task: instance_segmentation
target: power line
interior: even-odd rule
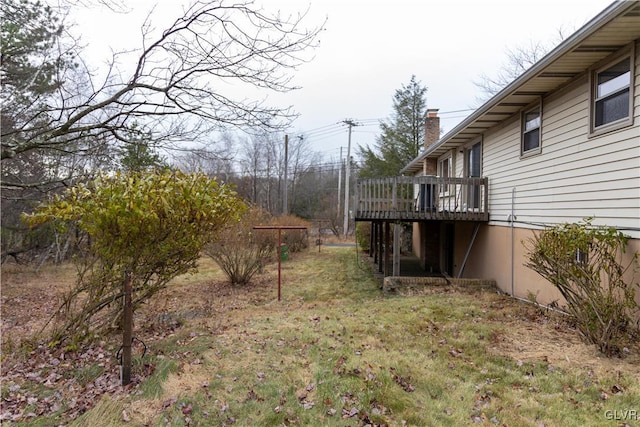
[[[465,112],[475,111],[475,109],[461,109],[461,110],[443,111],[444,112],[438,111],[438,113],[439,115],[452,114],[456,113]]]
[[[320,132],[311,134],[305,133],[301,133],[310,139],[313,138],[317,138],[321,137],[334,135],[344,133],[344,129],[342,128],[337,128],[333,129],[329,129],[323,132]]]
[[[333,123],[307,130],[299,130],[297,133],[304,136],[310,140],[316,141],[336,136],[344,132],[344,121],[342,122]],[[386,120],[383,118],[371,118],[367,119],[357,119],[358,126],[365,127],[378,126],[382,120]],[[438,114],[445,114],[469,111],[474,111],[472,110],[454,110],[456,111],[442,112]],[[372,133],[373,131],[358,130],[359,133]]]
[[[336,123],[334,123],[323,126],[305,131],[304,133],[312,133],[326,128],[329,127],[339,126],[340,124],[340,122]]]

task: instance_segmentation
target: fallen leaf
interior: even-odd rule
[[[624,390],[620,385],[616,384],[614,384],[611,389],[611,392],[615,394],[620,394],[624,392]]]
[[[178,398],[172,397],[170,397],[170,398],[162,402],[162,408],[165,409],[172,405],[176,403],[177,399]]]
[[[344,419],[353,417],[359,413],[359,411],[357,408],[353,407],[349,409],[347,408],[343,408],[342,413],[342,418]]]

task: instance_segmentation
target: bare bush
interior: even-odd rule
[[[356,241],[363,251],[367,251],[370,249],[371,227],[371,222],[358,222],[356,225]]]
[[[286,215],[274,218],[271,222],[272,225],[279,226],[300,226],[307,227],[307,230],[303,229],[295,229],[283,230],[282,241],[287,247],[289,252],[299,252],[309,247],[308,229],[312,227],[311,223],[303,219],[293,215]]]
[[[587,342],[595,344],[601,352],[609,356],[619,354],[626,341],[632,332],[632,320],[638,309],[635,299],[635,289],[638,284],[634,282],[634,276],[629,269],[637,266],[638,253],[633,254],[631,262],[626,267],[622,265],[622,259],[628,240],[627,236],[613,228],[591,226],[591,219],[573,224],[564,224],[541,231],[526,242],[528,261],[525,265],[538,273],[558,289],[567,302],[566,310],[575,318],[578,329]],[[628,273],[632,278],[625,280]]]
[[[254,207],[248,210],[239,221],[226,227],[216,240],[206,245],[204,253],[215,261],[224,272],[232,285],[247,285],[255,275],[261,271],[265,263],[273,253],[276,244],[272,236],[268,233],[255,232],[253,226],[268,223],[270,216],[267,211]]]

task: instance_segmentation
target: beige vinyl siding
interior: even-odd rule
[[[519,226],[577,221],[589,216],[595,217],[594,223],[610,225],[625,229],[627,234],[635,238],[640,238],[640,181],[640,55],[636,55],[634,103],[634,124],[635,125],[588,139],[589,121],[589,86],[587,76],[583,76],[563,91],[545,98],[542,105],[542,154],[520,158],[520,117],[513,117],[485,134],[483,152],[483,175],[489,177],[490,210],[491,224],[504,226],[511,212],[512,190],[515,186],[515,213]]]

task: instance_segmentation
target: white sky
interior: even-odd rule
[[[471,112],[450,113],[476,107],[479,91],[473,83],[482,73],[493,76],[505,59],[505,49],[525,45],[532,41],[556,41],[559,28],[568,36],[608,6],[612,0],[539,0],[467,1],[395,0],[263,0],[265,9],[281,10],[284,14],[302,11],[309,5],[308,26],[316,26],[328,18],[314,59],[296,71],[293,83],[302,89],[282,95],[274,95],[271,100],[279,105],[292,105],[301,116],[292,124],[289,134],[295,136],[306,132],[312,148],[329,158],[338,158],[342,146],[346,155],[347,127],[339,123],[346,119],[352,119],[364,125],[355,128],[352,137],[352,156],[357,145],[372,145],[379,128],[375,119],[388,118],[392,111],[392,98],[395,91],[408,82],[413,74],[427,89],[428,108],[440,108],[442,130],[449,131]],[[133,40],[139,40],[140,25],[151,5],[158,3],[155,23],[170,22],[180,15],[182,2],[169,0],[147,1],[126,2],[135,10],[130,16],[115,15],[104,9],[79,12],[81,37],[96,57],[102,52],[102,62],[107,62],[110,56],[105,48],[109,46],[115,50],[131,46]]]

